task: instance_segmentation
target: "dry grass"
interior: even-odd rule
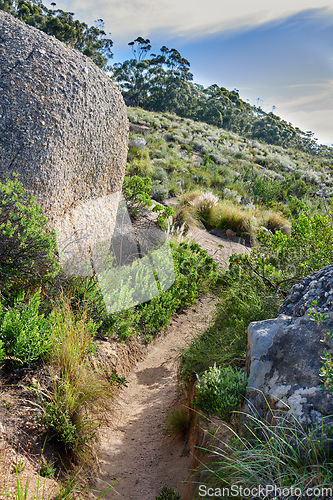
[[[213,227],[216,227],[222,229],[231,229],[238,234],[245,234],[252,235],[255,230],[255,221],[253,217],[253,213],[251,211],[245,210],[229,201],[223,200],[213,207],[207,222]]]
[[[93,455],[92,443],[96,438],[97,429],[108,417],[114,403],[114,387],[111,376],[108,372],[107,367],[94,362],[92,354],[94,350],[93,336],[97,327],[84,314],[77,318],[74,314],[67,300],[63,300],[61,306],[56,309],[54,313],[55,322],[52,332],[52,348],[49,361],[50,363],[51,387],[37,389],[38,394],[41,400],[44,414],[43,421],[58,441],[74,454],[74,456],[84,462],[92,459]]]
[[[272,211],[267,211],[262,213],[262,225],[266,227],[270,231],[274,232],[281,229],[282,227],[286,226],[290,227],[290,221],[284,216],[281,213]]]

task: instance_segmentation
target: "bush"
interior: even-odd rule
[[[276,487],[278,498],[283,499],[290,498],[290,487],[301,492],[296,498],[301,498],[308,488],[313,488],[313,499],[332,498],[321,493],[319,489],[331,487],[333,478],[332,467],[332,458],[330,454],[332,439],[322,436],[318,440],[318,432],[304,428],[290,410],[283,415],[281,411],[275,411],[269,407],[270,421],[265,421],[255,414],[240,414],[244,423],[242,436],[232,431],[233,436],[228,443],[215,441],[213,450],[204,450],[212,456],[209,466],[208,484],[218,487],[229,488],[238,484],[240,494],[242,489],[256,487],[261,484],[264,489],[267,485]],[[239,494],[233,497],[243,499],[243,495]]]
[[[159,202],[161,202],[168,198],[169,196],[168,186],[164,184],[160,181],[158,180],[154,180],[152,184],[152,193],[151,195],[153,199]]]
[[[179,500],[181,499],[180,494],[176,493],[174,489],[164,486],[160,492],[158,496],[155,497],[155,500]]]
[[[139,305],[137,309],[141,312],[140,323],[142,330],[145,335],[153,335],[166,326],[172,315],[177,311],[184,309],[192,304],[200,293],[207,293],[217,281],[219,272],[218,266],[210,256],[195,243],[183,243],[173,247],[173,254],[175,270],[175,280],[172,286],[166,291],[146,304]]]
[[[123,193],[130,216],[134,218],[137,218],[142,210],[147,208],[151,206],[152,204],[149,194],[152,188],[152,183],[150,177],[140,177],[135,175],[131,177],[125,177],[123,185]]]
[[[256,176],[252,183],[252,191],[255,197],[263,203],[267,205],[281,198],[281,184],[273,180],[266,176]]]
[[[190,422],[190,418],[188,409],[179,405],[177,407],[173,408],[168,414],[166,418],[165,430],[163,431],[167,434],[173,434],[182,438],[185,438],[189,429]]]
[[[190,202],[190,206],[191,204],[197,211],[199,217],[203,222],[207,222],[207,221],[212,210],[217,204],[219,200],[217,196],[216,196],[211,192],[206,192],[208,193],[203,193],[197,198]]]
[[[281,214],[277,212],[270,211],[268,212],[264,212],[263,215],[263,225],[269,230],[273,232],[280,229],[285,226],[290,226],[290,223],[288,219]]]
[[[50,329],[52,325],[52,316],[45,318],[43,314],[39,314],[40,304],[40,290],[34,294],[29,303],[25,303],[23,294],[16,300],[13,307],[6,311],[0,306],[0,359],[7,359],[12,361],[14,365],[28,364],[38,360],[48,352],[50,348]]]
[[[270,235],[259,229],[258,234],[259,246],[253,249],[250,256],[236,256],[231,261],[231,268],[234,273],[241,269],[242,276],[260,277],[262,284],[268,285],[271,289],[286,296],[293,284],[305,276],[331,264],[333,260],[333,219],[332,214],[323,216],[315,213],[312,217],[303,214],[293,223],[290,239],[279,230],[274,235]]]
[[[15,298],[22,291],[45,283],[57,274],[59,266],[56,254],[56,241],[54,232],[47,229],[48,222],[41,209],[33,197],[28,195],[16,177],[12,180],[7,180],[3,184],[0,180],[0,236],[1,240],[0,255],[0,288],[3,295],[8,298]]]
[[[225,368],[217,367],[215,363],[210,369],[203,373],[198,382],[196,388],[196,394],[194,402],[195,406],[208,415],[215,415],[227,421],[230,420],[232,412],[238,409],[246,389],[247,378],[244,372],[238,370],[234,370],[231,366],[223,367]]]

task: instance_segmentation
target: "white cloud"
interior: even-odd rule
[[[273,3],[266,0],[255,0],[251,2],[247,0],[240,0],[236,3],[231,1],[211,0],[98,0],[93,1],[89,0],[58,0],[57,8],[74,11],[77,17],[91,24],[98,18],[103,18],[107,29],[118,42],[125,41],[137,35],[148,36],[152,33],[163,30],[173,36],[196,37],[232,29],[241,29],[260,25],[267,22],[281,19],[301,11],[314,8],[314,0],[282,0]],[[317,0],[315,9],[328,8],[333,16],[331,0]]]
[[[295,90],[302,89],[303,93],[298,93],[294,96],[290,92],[288,99],[280,101],[280,108],[285,108],[291,110],[302,108],[309,111],[322,109],[326,111],[328,106],[333,108],[333,80],[329,80],[324,82],[319,83],[291,85],[286,86],[286,88]],[[307,92],[303,90],[307,88]]]
[[[303,131],[309,130],[314,131],[315,137],[319,139],[319,143],[326,144],[333,144],[333,136],[332,115],[333,109],[307,111],[301,110],[290,111],[286,110],[283,114],[283,117],[286,121],[291,122],[294,126],[298,126]]]

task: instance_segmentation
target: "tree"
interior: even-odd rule
[[[98,20],[99,27],[95,26],[89,27],[87,24],[74,19],[74,13],[70,12],[66,12],[60,9],[52,10],[44,6],[40,0],[0,0],[0,9],[5,11],[24,22],[50,35],[54,36],[59,40],[78,50],[92,59],[97,66],[104,69],[108,69],[107,65],[108,59],[112,58],[113,54],[111,50],[113,43],[104,30],[104,24],[102,20]]]

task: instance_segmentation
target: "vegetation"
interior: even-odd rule
[[[55,277],[59,270],[59,266],[56,255],[56,242],[54,232],[47,229],[47,220],[42,211],[32,196],[28,196],[17,178],[8,179],[4,182],[0,182],[0,235],[1,239],[0,256],[0,295],[9,302],[19,296],[22,291],[29,290],[44,284],[50,279]]]
[[[131,336],[141,334],[148,343],[161,329],[165,327],[173,314],[180,311],[193,304],[199,294],[207,293],[217,282],[219,275],[218,267],[212,258],[195,243],[173,244],[173,255],[175,279],[171,287],[162,294],[154,298],[148,302],[106,317],[104,321],[104,331],[110,335],[116,333],[122,341]]]
[[[182,439],[186,438],[189,429],[190,421],[190,417],[188,408],[183,405],[177,403],[168,413],[166,418],[164,430],[165,434],[171,434],[176,436],[180,436]]]
[[[212,290],[220,295],[215,322],[181,354],[179,374],[182,380],[198,380],[195,404],[204,412],[228,420],[240,403],[245,384],[244,368],[248,323],[275,316],[283,299],[302,277],[331,263],[333,259],[333,221],[331,207],[333,191],[332,148],[318,145],[312,133],[299,130],[272,113],[268,113],[241,100],[238,92],[214,85],[206,88],[193,82],[189,62],[176,50],[163,46],[158,54],[151,54],[150,40],[139,37],[131,43],[134,58],[113,65],[111,72],[129,106],[128,113],[131,124],[146,126],[144,135],[131,133],[123,192],[132,220],[137,221],[154,206],[159,227],[173,235],[172,250],[175,281],[165,292],[145,303],[111,314],[107,313],[97,278],[64,277],[59,264],[54,233],[47,229],[47,221],[33,198],[27,195],[16,177],[0,183],[0,362],[5,370],[44,365],[48,377],[36,382],[33,389],[44,428],[66,456],[77,462],[89,462],[94,456],[93,446],[98,430],[113,405],[116,387],[125,384],[124,378],[110,371],[98,357],[95,338],[108,336],[122,343],[137,335],[146,344],[165,327],[173,314],[193,304],[198,295]],[[227,447],[217,446],[214,450],[215,459],[210,466],[213,484],[269,484],[306,486],[332,484],[331,462],[313,435],[293,435],[296,446],[291,446],[286,434],[294,429],[282,418],[275,427],[249,415],[249,437],[239,436],[231,429],[234,438]],[[111,55],[112,42],[104,31],[102,20],[94,28],[74,19],[74,13],[45,7],[40,1],[0,0],[0,9],[78,49],[104,70]],[[232,256],[228,270],[224,270],[196,244],[183,241],[189,227],[201,226],[222,231],[231,238],[234,232],[253,246],[246,254]],[[168,430],[186,432],[189,416],[179,408],[169,415]],[[325,387],[332,391],[332,358],[325,352],[322,373]],[[158,498],[179,498],[178,493],[164,487]],[[53,462],[44,464],[44,475],[54,474]],[[25,499],[26,492],[18,481],[16,494]],[[172,197],[172,209],[161,204]]]
[[[156,500],[180,500],[180,494],[176,492],[171,488],[164,486],[159,494],[156,498]]]
[[[196,394],[194,402],[195,406],[208,415],[215,415],[226,421],[230,421],[233,411],[238,410],[243,398],[246,388],[247,382],[247,378],[243,371],[235,370],[230,366],[224,368],[218,367],[215,364],[202,374],[196,386]]]
[[[16,300],[13,307],[4,311],[4,307],[0,303],[0,340],[1,344],[0,357],[0,362],[7,360],[11,360],[14,366],[20,366],[32,363],[46,355],[50,348],[50,329],[52,325],[52,316],[45,318],[43,314],[40,314],[40,291],[37,291],[32,297],[29,303],[23,303],[23,295]]]
[[[112,68],[112,77],[119,85],[127,105],[132,106],[139,106],[150,111],[174,113],[178,116],[210,124],[229,132],[234,132],[248,138],[262,141],[287,148],[292,147],[312,155],[321,155],[330,157],[332,149],[325,146],[318,145],[311,132],[304,132],[288,123],[272,112],[266,113],[259,107],[252,106],[240,98],[239,93],[236,89],[230,91],[215,84],[205,88],[201,85],[193,83],[193,76],[190,71],[190,62],[181,56],[177,50],[162,46],[158,55],[150,53],[151,47],[150,40],[139,37],[128,44],[132,47],[133,58],[120,63],[114,64]]]
[[[294,417],[282,416],[281,412],[275,415],[276,419],[275,426],[264,421],[255,415],[244,415],[244,426],[247,430],[245,435],[240,436],[232,429],[226,425],[232,436],[228,443],[216,441],[212,454],[212,461],[209,466],[209,476],[208,484],[216,488],[230,488],[236,485],[239,493],[246,488],[253,488],[259,485],[263,488],[275,486],[281,498],[287,498],[290,494],[290,488],[294,487],[295,495],[301,497],[309,488],[313,489],[314,498],[319,499],[327,497],[323,492],[332,485],[332,462],[328,452],[331,439],[320,441],[317,436],[303,429],[301,425]],[[232,498],[243,499],[242,493],[238,495],[232,495]],[[261,498],[269,498],[268,494]]]
[[[75,19],[73,13],[64,11],[60,9],[49,9],[39,0],[0,0],[0,9],[11,14],[20,20],[50,35],[54,36],[59,40],[76,49],[92,59],[95,64],[100,67],[106,69],[108,61],[113,55],[111,50],[113,43],[106,33],[103,28],[103,20],[99,20],[96,26],[89,26],[85,23]]]

